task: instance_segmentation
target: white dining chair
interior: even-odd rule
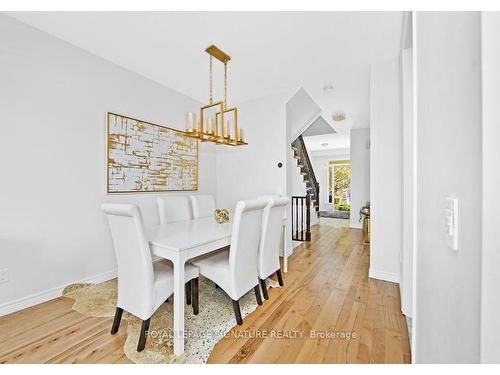
[[[185,196],[177,195],[178,196],[173,196],[157,197],[157,203],[159,211],[160,224],[164,224],[179,221],[190,220],[193,218],[189,196]]]
[[[281,271],[279,258],[280,244],[283,232],[283,220],[286,208],[289,202],[288,197],[272,197],[268,199],[268,203],[264,209],[263,215],[258,257],[258,269],[259,279],[265,300],[269,299],[266,282],[267,278],[276,273],[280,287],[284,285]]]
[[[173,266],[171,262],[164,260],[153,263],[149,244],[145,234],[141,212],[137,206],[132,204],[122,204],[104,203],[102,209],[108,218],[118,269],[118,300],[111,334],[115,334],[119,330],[123,309],[142,320],[142,324],[137,351],[143,351],[146,341],[146,333],[149,329],[150,319],[153,314],[167,298],[173,294],[174,283],[173,278]],[[198,298],[198,269],[192,265],[186,264],[185,275],[185,282],[192,283],[192,302],[194,315],[198,314],[199,309]]]
[[[192,195],[190,196],[192,208],[193,216],[195,218],[199,218],[206,217],[214,215],[215,207],[215,201],[212,195]]]
[[[189,196],[185,195],[183,196],[178,195],[174,196],[157,197],[157,203],[159,211],[160,224],[166,224],[178,221],[191,220],[193,218]],[[191,304],[191,283],[186,283],[185,288],[186,299],[188,304]],[[160,257],[153,256],[153,262],[162,259]]]
[[[239,303],[239,299],[253,288],[259,305],[263,304],[259,288],[257,265],[257,258],[263,209],[268,202],[264,200],[239,201],[235,211],[229,250],[213,253],[193,261],[193,264],[199,268],[200,274],[211,280],[228,294],[232,301],[236,319],[238,325],[243,324]]]

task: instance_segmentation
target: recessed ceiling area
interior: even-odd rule
[[[369,127],[369,64],[396,57],[399,53],[404,12],[7,12],[11,16],[148,78],[203,102],[207,101],[208,69],[208,57],[204,50],[208,45],[215,44],[232,57],[229,66],[229,104],[234,104],[285,89],[303,87],[322,109],[323,118],[332,125],[338,133],[347,134],[351,128]],[[221,97],[222,89],[222,69],[215,63],[214,80],[214,93]],[[337,112],[344,112],[348,118],[340,124],[334,124],[330,117]],[[332,90],[323,90],[325,84],[333,86]]]
[[[308,151],[328,151],[340,149],[350,149],[350,134],[327,134],[325,135],[320,135],[314,136],[304,137],[304,142]]]
[[[319,116],[302,134],[303,137],[306,137],[320,135],[333,134],[336,132],[322,116]]]

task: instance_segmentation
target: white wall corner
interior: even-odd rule
[[[399,273],[392,273],[383,271],[375,270],[371,268],[369,270],[369,277],[375,279],[391,282],[400,284],[399,283],[400,279],[400,277]]]

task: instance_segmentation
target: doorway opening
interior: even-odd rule
[[[329,161],[329,176],[328,180],[329,198],[329,203],[333,204],[334,211],[350,213],[350,206],[351,184],[350,186],[351,170],[349,160],[344,160],[340,161]]]

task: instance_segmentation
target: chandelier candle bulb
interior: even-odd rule
[[[208,134],[213,135],[215,132],[215,122],[214,118],[211,118],[211,116],[208,120]]]
[[[186,131],[189,133],[193,133],[196,128],[197,123],[196,118],[196,114],[191,112],[190,112],[186,114]]]
[[[242,142],[244,138],[244,129],[240,128],[238,130],[238,142]]]
[[[223,130],[223,137],[227,139],[228,137],[229,139],[229,131],[230,127],[229,120],[225,119],[224,121]]]

